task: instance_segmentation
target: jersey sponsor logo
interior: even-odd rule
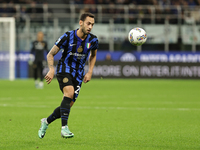
[[[79,48],[77,50],[80,54],[83,50],[82,46],[79,46]]]
[[[68,78],[64,77],[66,78],[63,78],[63,83],[67,83],[68,82]]]
[[[75,44],[70,44],[70,46],[73,46],[77,44]]]
[[[71,52],[70,51],[69,55],[77,56],[77,59],[84,59],[86,56],[86,54],[73,53]]]

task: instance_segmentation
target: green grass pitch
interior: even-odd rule
[[[48,116],[61,102],[62,98],[62,94],[59,89],[57,81],[54,79],[50,85],[45,84],[44,89],[35,89],[33,79],[27,80],[18,80],[12,81],[0,80],[0,150],[68,150],[194,150],[200,149],[200,80],[194,80],[146,79],[93,79],[87,84],[83,84],[78,98],[71,110],[69,121],[69,128],[75,134],[74,138],[68,139],[64,139],[60,137],[61,120],[57,120],[50,125],[44,138],[39,140],[37,133],[40,126],[40,119]]]

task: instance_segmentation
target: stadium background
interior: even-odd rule
[[[27,78],[32,77],[30,66],[28,64],[29,55],[31,43],[36,37],[36,33],[39,31],[43,31],[45,35],[45,39],[48,43],[48,49],[50,49],[59,36],[68,30],[72,30],[78,27],[77,21],[81,12],[86,11],[94,13],[96,17],[96,23],[92,32],[98,36],[99,40],[99,49],[97,57],[97,61],[101,61],[101,65],[108,65],[103,67],[100,66],[96,68],[97,72],[100,67],[103,72],[112,72],[112,62],[121,66],[121,62],[132,62],[129,68],[134,67],[135,62],[141,66],[143,66],[143,62],[148,63],[157,62],[157,66],[161,66],[161,68],[150,65],[150,67],[146,67],[146,75],[143,77],[170,77],[191,78],[200,76],[200,69],[198,64],[200,60],[200,10],[200,0],[180,0],[176,1],[170,0],[150,0],[146,1],[142,0],[114,0],[110,1],[104,0],[61,0],[55,1],[51,0],[43,1],[31,0],[27,1],[23,0],[2,1],[0,7],[0,17],[15,17],[16,21],[16,59],[15,74],[16,78]],[[148,39],[144,45],[139,47],[132,46],[127,40],[127,35],[131,28],[137,27],[138,26],[144,28],[147,32]],[[4,61],[9,58],[4,55],[2,46],[0,52],[0,61]],[[170,73],[174,70],[169,65],[177,66],[176,71],[178,73]],[[115,75],[109,75],[108,77],[115,77]],[[48,68],[44,68],[44,75],[47,69]],[[56,61],[58,60],[60,55],[58,54]],[[163,72],[162,65],[164,68],[165,74]],[[158,75],[153,75],[156,71]],[[155,67],[152,71],[151,67]],[[103,77],[107,77],[105,73]],[[135,77],[134,75],[128,77]],[[131,70],[126,71],[131,72]]]

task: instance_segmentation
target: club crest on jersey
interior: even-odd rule
[[[63,78],[63,83],[67,83],[68,82],[68,78],[64,77],[66,78]]]
[[[80,54],[83,50],[82,46],[79,46],[79,48],[77,50]]]
[[[87,43],[87,48],[89,49],[91,45],[91,43]]]

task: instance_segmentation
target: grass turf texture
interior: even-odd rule
[[[43,89],[34,89],[34,80],[20,80],[12,81],[0,80],[0,149],[5,150],[32,150],[39,149],[43,150],[52,149],[61,150],[66,149],[73,150],[118,150],[130,150],[134,149],[139,150],[179,150],[200,149],[200,129],[199,125],[200,121],[200,80],[160,80],[155,79],[151,80],[145,79],[92,79],[89,83],[83,84],[78,98],[71,110],[69,120],[69,128],[76,136],[70,139],[64,139],[60,137],[61,120],[57,120],[50,125],[44,138],[39,140],[37,133],[40,126],[40,119],[49,115],[61,103],[62,95],[58,87],[58,82],[54,79],[50,85],[45,85]]]

